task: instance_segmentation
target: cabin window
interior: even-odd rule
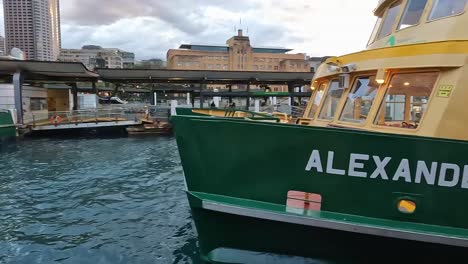
[[[390,7],[387,11],[387,13],[382,25],[380,32],[378,36],[378,39],[380,39],[391,34],[393,29],[393,26],[400,12],[400,9],[402,2],[401,0],[396,2],[392,5]]]
[[[382,23],[382,19],[380,16],[377,20],[373,30],[371,36],[369,40],[368,45],[372,44],[375,41],[378,31],[379,30]]]
[[[326,90],[327,83],[322,83],[317,90],[314,95],[312,100],[311,101],[312,104],[311,107],[309,114],[309,118],[314,118],[315,114],[316,114],[322,100],[324,94],[325,88]]]
[[[425,8],[427,3],[427,0],[409,0],[404,12],[402,18],[398,27],[398,29],[402,29],[418,24]]]
[[[344,107],[342,114],[340,118],[341,121],[357,123],[361,123],[365,122],[372,106],[379,87],[379,84],[375,80],[375,76],[368,76],[366,77],[358,77],[355,82],[354,86],[352,90],[347,97],[347,100]]]
[[[382,126],[413,129],[417,128],[426,110],[429,99],[436,81],[438,77],[438,73],[434,72],[428,72],[426,73],[417,73],[395,74],[392,78],[375,122],[377,125]]]
[[[338,107],[339,103],[344,91],[344,88],[339,86],[339,80],[333,80],[331,82],[322,107],[321,111],[319,115],[319,119],[321,119],[332,120]]]
[[[466,7],[467,0],[435,0],[432,11],[431,10],[430,20],[433,20],[445,17],[456,15],[462,13],[465,9],[465,5]]]

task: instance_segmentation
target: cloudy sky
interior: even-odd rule
[[[77,48],[87,44],[94,44],[106,47],[115,47],[135,52],[138,59],[159,58],[164,59],[169,48],[176,48],[182,43],[201,43],[224,44],[226,40],[234,34],[234,29],[241,26],[249,34],[253,46],[280,46],[294,49],[293,53],[305,53],[311,56],[340,55],[364,49],[375,22],[372,11],[376,6],[378,0],[228,0],[61,0],[62,30],[62,42],[64,48]],[[0,27],[3,32],[3,16]]]

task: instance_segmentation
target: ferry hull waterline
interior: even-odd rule
[[[187,184],[187,193],[198,234],[202,256],[207,262],[244,263],[230,258],[230,250],[245,252],[291,255],[317,259],[368,259],[372,256],[383,256],[397,259],[407,253],[423,258],[468,256],[468,212],[459,204],[454,202],[468,199],[468,166],[464,154],[468,152],[468,142],[462,141],[386,134],[344,129],[325,128],[222,118],[189,116],[173,116],[172,120]]]

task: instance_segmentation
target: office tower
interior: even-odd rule
[[[60,11],[59,0],[3,0],[4,8],[6,48],[6,54],[13,48],[18,48],[25,52],[26,59],[30,60],[51,61],[57,60],[60,52],[61,45],[60,22]]]

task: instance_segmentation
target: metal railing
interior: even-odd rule
[[[108,106],[101,108],[84,109],[80,110],[66,111],[62,111],[34,112],[25,116],[25,124],[35,126],[88,123],[110,122],[131,121],[137,122],[143,120],[143,119],[152,122],[158,120],[169,120],[170,108],[163,106],[136,106],[127,105],[125,106]]]

